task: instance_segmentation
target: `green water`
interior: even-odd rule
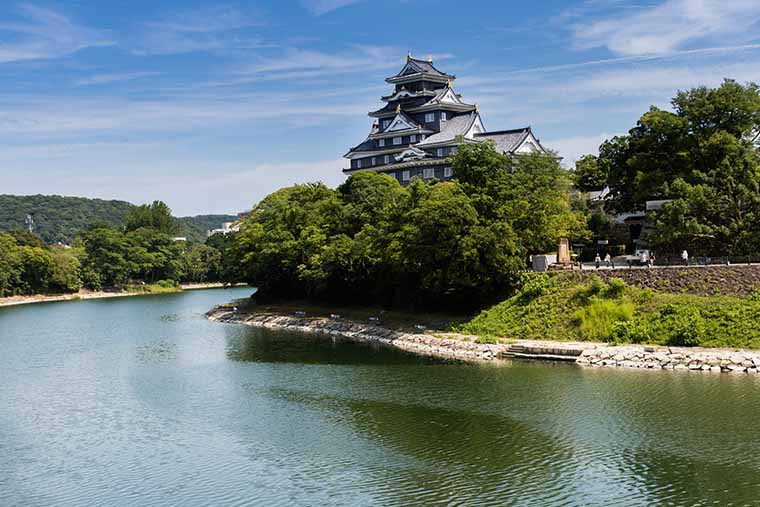
[[[0,309],[0,506],[415,506],[760,505],[760,379],[750,376],[641,371],[580,369],[572,366],[529,363],[476,366],[425,360],[392,351],[297,334],[269,332],[206,321],[201,314],[214,305],[251,292],[244,288],[136,298],[44,304]]]

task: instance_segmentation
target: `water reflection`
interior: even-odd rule
[[[247,295],[244,291],[210,291],[201,293],[32,306],[0,310],[0,502],[1,506],[143,506],[484,505],[756,505],[760,494],[760,431],[756,422],[760,409],[760,378],[741,376],[621,370],[587,370],[568,366],[515,362],[498,366],[454,364],[319,336],[263,331],[241,326],[206,322],[202,314],[213,305]]]

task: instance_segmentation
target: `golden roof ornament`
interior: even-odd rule
[[[433,57],[434,56],[430,55],[428,57],[428,63],[432,64],[433,62]]]
[[[412,54],[410,50],[407,55],[407,62],[410,62],[412,59]]]
[[[474,109],[476,113],[480,111],[479,110],[478,104],[475,104]]]
[[[400,104],[401,103],[397,104],[396,110],[396,114],[399,114],[401,112],[401,108]]]
[[[447,88],[450,89],[452,88],[452,84],[450,79],[448,79],[447,82]]]

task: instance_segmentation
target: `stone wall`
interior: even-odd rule
[[[472,341],[472,337],[462,336],[458,339],[446,339],[424,334],[412,334],[379,326],[340,320],[248,313],[243,312],[231,307],[218,307],[207,313],[208,318],[215,321],[240,323],[257,327],[322,334],[340,337],[351,340],[388,346],[423,355],[467,361],[493,361],[512,358],[567,361],[586,367],[614,367],[701,372],[757,374],[760,370],[760,351],[738,351],[726,349],[713,349],[674,347],[654,347],[638,345],[611,346],[601,343],[542,341],[521,340],[510,344],[480,344]]]
[[[587,279],[595,274],[605,280],[615,277],[623,279],[629,284],[664,292],[680,293],[684,292],[701,295],[714,295],[718,294],[746,296],[760,290],[760,265],[737,265],[726,266],[656,267],[649,269],[632,269],[624,268],[611,270],[607,269],[592,270],[588,269],[581,272],[563,272],[560,276],[568,276],[578,280]]]

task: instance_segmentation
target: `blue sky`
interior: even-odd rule
[[[760,79],[760,3],[756,0],[676,0],[639,2],[610,0],[521,2],[501,1],[381,0],[206,1],[184,0],[84,0],[11,2],[0,5],[0,193],[80,195],[143,202],[162,198],[179,214],[241,211],[282,185],[321,180],[332,186],[342,181],[343,154],[367,135],[371,121],[366,112],[380,107],[379,97],[390,89],[383,79],[401,69],[408,50],[421,59],[432,53],[438,67],[459,77],[453,85],[469,101],[478,103],[487,129],[496,130],[531,125],[544,144],[559,151],[567,162],[595,149],[604,138],[627,131],[652,103],[665,108],[675,91],[702,84],[717,85],[725,76],[744,82]]]

